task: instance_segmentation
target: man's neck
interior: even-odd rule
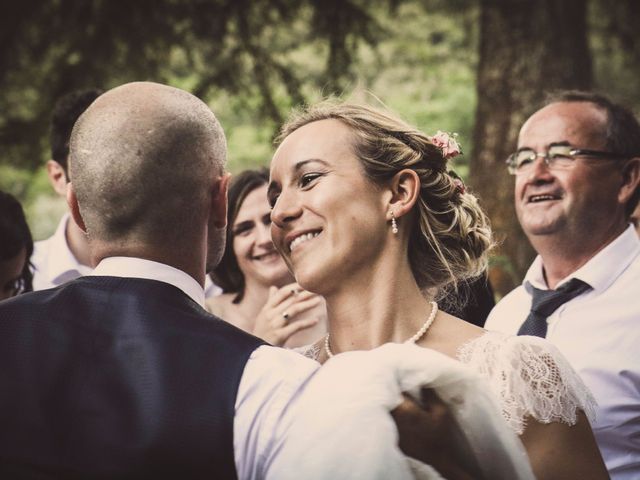
[[[531,243],[542,259],[543,272],[548,288],[553,289],[564,279],[568,277],[583,266],[624,232],[628,226],[624,225],[612,230],[608,235],[604,236],[597,241],[593,238],[584,240],[584,242],[577,242],[573,239],[563,239],[556,235],[543,237],[530,238]]]
[[[75,259],[81,264],[92,268],[88,243],[85,234],[77,225],[72,218],[69,218],[65,228],[65,235],[67,244]]]
[[[91,247],[92,253],[92,261],[95,267],[104,258],[121,256],[144,259],[168,265],[184,272],[192,277],[204,288],[205,278],[205,255],[199,254],[197,248],[184,249],[176,245],[151,246],[143,243],[137,243],[130,242],[125,245],[120,245],[112,243],[103,243],[94,240]],[[203,254],[205,249],[200,249]],[[182,256],[177,252],[183,252]]]

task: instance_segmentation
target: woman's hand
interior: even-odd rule
[[[322,299],[320,296],[304,290],[297,283],[293,283],[280,288],[271,287],[269,291],[269,298],[257,316],[252,334],[276,346],[281,346],[295,333],[315,325],[318,321],[317,317],[304,319],[296,318],[302,313],[308,311],[322,303]]]

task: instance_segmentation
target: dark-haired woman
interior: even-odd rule
[[[11,195],[0,191],[0,301],[25,292],[32,291],[32,275],[29,260],[33,251],[33,240],[20,203]]]
[[[294,281],[284,262],[271,241],[270,228],[270,208],[267,201],[268,170],[246,170],[232,179],[229,191],[228,225],[226,250],[220,263],[212,273],[213,281],[223,289],[223,294],[207,300],[207,307],[209,311],[242,329],[264,339],[274,345],[292,348],[312,343],[326,333],[325,320],[326,316],[324,303],[320,296],[303,290]]]

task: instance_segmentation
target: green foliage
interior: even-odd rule
[[[640,111],[640,83],[638,79],[640,72],[640,41],[637,34],[638,22],[640,18],[640,3],[635,0],[620,0],[616,2],[610,2],[603,0],[593,0],[590,5],[589,16],[590,28],[591,33],[589,37],[594,64],[594,74],[597,89],[615,97],[636,111]]]
[[[456,160],[456,170],[465,178],[473,151],[471,142],[477,98],[475,85],[477,69],[479,2],[470,0],[139,0],[132,2],[96,0],[23,0],[8,3],[0,20],[0,139],[3,154],[0,160],[0,187],[13,193],[24,202],[37,237],[51,232],[65,204],[52,194],[42,167],[48,156],[48,123],[55,100],[72,89],[96,86],[106,88],[134,80],[160,81],[191,91],[207,101],[226,129],[229,147],[229,168],[232,172],[269,163],[273,150],[272,138],[292,107],[333,94],[390,109],[431,135],[438,130],[458,132],[466,155]],[[640,67],[640,45],[635,34],[638,6],[633,0],[622,0],[613,6],[604,0],[591,0],[590,23],[596,82],[601,89],[628,99],[633,106],[640,107],[640,82],[636,81]]]
[[[459,10],[453,14],[446,9],[428,10],[418,2],[406,2],[398,6],[394,16],[380,21],[389,34],[379,44],[378,50],[366,56],[361,69],[364,87],[379,97],[383,103],[409,121],[430,134],[435,134],[437,130],[457,132],[465,154],[469,156],[472,150],[471,139],[475,106],[475,67],[477,63],[477,8],[473,7]],[[466,163],[462,157],[457,161],[465,171]]]
[[[92,0],[41,1],[27,0],[21,2],[11,2],[0,20],[0,81],[4,94],[0,101],[0,144],[5,145],[3,162],[33,168],[40,164],[46,147],[46,133],[49,115],[55,100],[68,91],[87,86],[111,87],[128,81],[145,79],[187,86],[199,97],[208,98],[225,94],[249,100],[254,118],[280,123],[287,108],[304,100],[301,90],[306,72],[297,70],[288,60],[289,53],[297,49],[300,43],[322,43],[330,46],[324,58],[315,58],[323,65],[322,78],[328,78],[332,89],[339,90],[350,75],[353,53],[360,42],[374,43],[375,24],[367,9],[376,2],[292,0],[268,1],[230,0],[139,0],[135,2]]]
[[[9,165],[4,164],[0,166],[0,190],[7,192],[19,199],[23,205],[28,222],[35,240],[46,238],[55,230],[58,220],[66,210],[65,200],[54,193],[49,183],[45,168],[40,168],[34,172]]]
[[[374,44],[377,28],[368,10],[385,8],[386,1],[261,0],[139,0],[132,2],[93,0],[26,0],[9,3],[0,17],[0,85],[4,93],[0,100],[0,144],[3,148],[2,164],[34,172],[48,157],[48,128],[50,113],[57,98],[74,89],[92,87],[108,88],[133,80],[153,80],[185,88],[209,102],[227,130],[230,148],[230,169],[234,171],[268,162],[271,152],[271,140],[290,107],[306,100],[304,92],[328,85],[332,91],[339,91],[353,74],[354,55],[360,43]],[[46,208],[31,205],[48,205],[49,201],[40,202],[26,194],[30,188],[24,186],[25,174],[7,170],[3,175],[2,184],[13,184],[16,176],[21,178],[12,188],[33,214],[36,227],[46,222],[40,215],[48,215]],[[306,50],[314,53],[308,57],[300,53]]]
[[[29,187],[33,177],[33,174],[27,170],[18,168],[10,165],[0,165],[0,190],[9,193],[17,198],[24,199],[26,198]]]

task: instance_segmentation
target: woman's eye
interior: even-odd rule
[[[321,176],[321,174],[319,173],[308,173],[303,175],[302,175],[300,179],[300,183],[301,187],[304,187],[308,185],[315,180]]]
[[[234,227],[233,234],[235,236],[244,236],[248,235],[251,231],[253,227],[254,226],[248,225],[240,225],[235,228]]]

